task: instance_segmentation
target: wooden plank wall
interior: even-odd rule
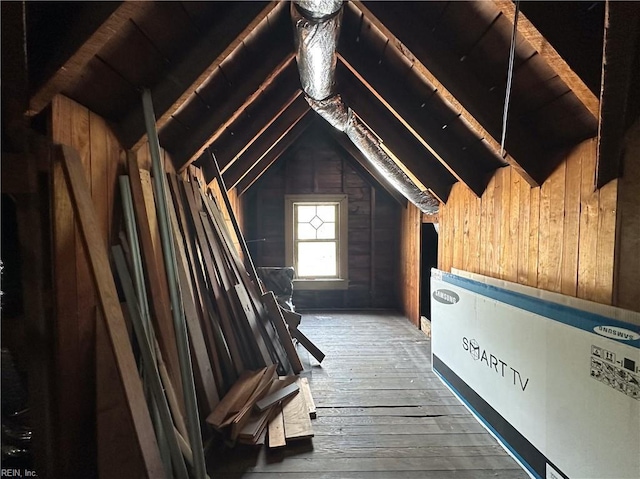
[[[615,304],[623,308],[635,311],[640,311],[640,119],[627,131],[623,160],[623,177],[619,180],[618,227],[617,235],[618,245],[616,256],[615,291]]]
[[[400,258],[397,283],[398,289],[398,294],[404,315],[418,328],[420,323],[420,297],[421,285],[420,281],[422,212],[411,203],[407,203],[407,208],[403,209],[401,216]]]
[[[440,211],[438,268],[447,271],[453,267],[611,305],[613,297],[614,258],[618,180],[614,180],[598,190],[594,190],[596,147],[596,139],[589,139],[575,147],[541,187],[532,188],[510,167],[501,168],[495,173],[481,199],[459,184],[455,184],[446,206],[442,205]]]
[[[298,309],[349,308],[394,308],[398,306],[395,286],[397,265],[399,257],[399,220],[401,206],[382,189],[372,187],[353,167],[343,151],[338,150],[333,140],[321,131],[312,127],[243,195],[245,207],[244,211],[245,233],[256,267],[267,266],[276,267],[285,265],[284,220],[284,194],[333,194],[348,193],[349,218],[348,222],[349,288],[343,291],[294,291],[293,302]]]
[[[96,297],[84,251],[78,234],[64,176],[60,167],[54,164],[52,174],[52,199],[51,204],[53,281],[55,293],[55,350],[56,416],[57,458],[55,477],[94,477],[98,465],[96,437],[102,437],[100,448],[108,444],[121,461],[136,460],[122,455],[127,449],[126,441],[133,436],[127,434],[126,415],[121,407],[122,391],[116,388],[117,383],[112,355],[105,343],[106,337],[101,327],[97,330]],[[117,240],[122,217],[118,176],[126,173],[124,151],[106,121],[83,106],[59,94],[51,103],[50,135],[53,142],[72,146],[80,153],[106,246]],[[141,167],[148,170],[151,166],[148,144],[144,143],[138,152]],[[168,170],[172,171],[173,165],[167,153],[161,150]]]
[[[55,345],[57,397],[56,421],[59,477],[90,477],[96,466],[96,365],[95,356],[96,334],[96,297],[84,251],[76,228],[75,219],[61,166],[55,163],[52,174],[52,188],[53,270],[55,297]],[[53,142],[73,146],[79,153],[86,172],[103,235],[110,234],[114,216],[114,199],[117,194],[117,175],[121,166],[121,147],[104,120],[87,109],[59,94],[53,99],[51,113],[51,137]]]

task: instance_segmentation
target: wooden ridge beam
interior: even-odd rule
[[[97,30],[92,33],[89,37],[53,74],[30,98],[27,114],[32,116],[37,114],[48,105],[56,94],[71,90],[81,79],[84,68],[95,55],[110,41],[112,37],[130,21],[144,16],[154,7],[153,2],[139,1],[123,1],[108,17]]]
[[[244,40],[263,23],[268,22],[268,16],[279,7],[280,2],[272,1],[254,17],[250,13],[260,7],[259,3],[237,4],[227,21],[214,24],[197,44],[185,54],[183,60],[169,71],[158,84],[150,88],[155,108],[158,112],[157,127],[159,131],[170,121],[171,117],[191,99],[197,91],[214,73],[224,61],[243,45]],[[119,125],[126,145],[136,150],[144,144],[147,138],[144,127],[142,107],[135,107]],[[253,19],[249,23],[247,18]]]
[[[314,121],[314,114],[310,110],[284,134],[279,141],[272,146],[269,150],[262,155],[235,185],[239,196],[245,193],[291,146],[309,126]]]
[[[337,70],[337,76],[345,101],[380,138],[385,146],[407,167],[416,178],[428,188],[442,201],[446,202],[451,188],[456,179],[384,106],[368,89],[343,66],[339,64]]]
[[[599,118],[599,100],[554,48],[520,10],[518,18],[518,31],[532,46],[558,75],[573,92],[580,101],[593,116],[595,120]],[[501,13],[513,23],[515,18],[515,5],[512,0],[493,0],[494,5],[498,8]]]
[[[293,130],[300,120],[310,111],[310,107],[302,95],[300,95],[289,105],[287,109],[282,111],[274,120],[247,149],[236,157],[231,165],[223,175],[227,188],[231,189],[272,149]]]

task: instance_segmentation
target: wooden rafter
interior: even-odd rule
[[[159,131],[171,118],[177,112],[195,95],[197,91],[211,76],[225,60],[240,48],[247,37],[262,24],[268,21],[269,15],[278,9],[283,2],[272,1],[252,20],[247,25],[241,8],[238,9],[237,18],[231,25],[227,23],[216,28],[211,28],[205,37],[186,54],[184,60],[179,64],[156,85],[152,89],[152,95],[156,109],[162,111],[157,120],[157,127]],[[195,65],[199,64],[201,58],[206,58],[213,48],[221,43],[221,36],[230,30],[241,29],[240,33],[219,53],[213,61],[200,70],[195,79],[175,98],[176,83],[175,79],[188,78]],[[146,135],[139,125],[143,125],[142,120],[143,116],[141,108],[135,108],[122,122],[121,128],[123,132],[135,131],[137,137],[131,140],[133,145],[131,149],[136,150],[146,142]],[[159,100],[174,97],[175,99],[167,106],[161,105]]]
[[[237,191],[239,196],[245,193],[293,144],[309,126],[312,122],[315,115],[309,110],[306,114],[287,131],[279,141],[272,146],[247,172],[237,183]]]
[[[124,1],[102,24],[53,74],[31,97],[29,103],[28,115],[36,115],[47,105],[49,104],[55,95],[61,92],[70,90],[80,81],[83,70],[88,63],[109,41],[124,25],[132,19],[141,18],[153,8],[153,2],[139,1]]]
[[[218,125],[208,138],[187,160],[184,164],[178,166],[180,171],[184,171],[188,166],[196,160],[222,135],[224,131],[240,118],[240,117],[269,87],[275,83],[285,70],[291,67],[295,55],[291,53],[274,69],[260,85],[231,115]]]
[[[297,96],[295,101],[290,104],[275,117],[269,126],[261,131],[260,135],[254,140],[250,146],[237,156],[234,162],[227,170],[224,175],[225,183],[228,188],[232,188],[270,151],[281,141],[282,141],[303,117],[309,112],[310,108],[308,104],[302,96]]]
[[[419,133],[401,114],[396,107],[386,100],[384,96],[379,93],[343,56],[339,54],[338,57],[341,62],[387,109],[456,179],[464,184],[478,196],[482,195],[486,182],[483,175],[479,174],[475,164],[466,164],[460,161],[460,154],[453,154],[447,146],[435,138],[435,142],[427,139],[426,135]]]
[[[522,12],[519,12],[518,23],[518,31],[559,76],[593,116],[597,120],[599,113],[599,100],[554,48],[537,29],[526,17]],[[515,18],[515,5],[512,0],[493,0],[493,2],[503,15],[513,23]]]
[[[421,183],[434,192],[439,199],[446,201],[452,186],[456,179],[384,106],[380,101],[375,98],[358,79],[351,74],[343,65],[339,64],[337,70],[337,76],[345,101],[377,136],[381,139],[385,147],[406,166]]]
[[[452,109],[457,112],[461,119],[468,127],[473,132],[480,138],[486,141],[489,147],[496,155],[500,156],[501,147],[499,141],[490,134],[462,104],[414,54],[367,8],[359,1],[354,1],[348,3],[360,13],[386,37],[389,41],[388,45],[396,49],[410,61],[414,69],[427,81],[428,81],[442,98],[449,103]],[[532,186],[538,186],[537,182],[533,179],[519,163],[507,152],[503,158],[510,165],[515,168],[524,179]]]

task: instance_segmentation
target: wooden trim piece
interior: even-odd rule
[[[256,371],[245,371],[238,379],[226,395],[222,399],[218,405],[206,419],[206,422],[218,429],[222,427],[225,422],[239,412],[246,402],[256,389],[267,371],[267,367]]]
[[[276,413],[272,420],[268,424],[268,448],[275,448],[282,447],[286,445],[286,440],[284,430],[284,419],[282,411],[282,407],[279,405],[275,405]]]
[[[518,32],[522,35],[574,93],[580,101],[597,121],[599,115],[599,100],[576,73],[571,68],[555,49],[526,17],[522,12],[519,12],[518,23]],[[515,18],[515,3],[511,0],[493,0],[493,2],[503,15],[513,23]]]
[[[62,164],[73,207],[77,218],[83,244],[89,260],[91,274],[95,283],[101,312],[106,323],[113,352],[117,362],[119,375],[127,400],[127,405],[130,418],[135,429],[147,476],[151,478],[165,477],[156,439],[130,342],[111,269],[105,244],[97,222],[95,211],[77,152],[69,146],[58,146],[56,150],[56,160]]]
[[[496,155],[500,156],[500,142],[489,133],[462,104],[414,54],[368,9],[365,7],[361,1],[353,1],[348,4],[358,10],[385,36],[389,39],[389,45],[395,48],[410,61],[414,69],[436,89],[438,93],[445,101],[449,103],[452,109],[457,112],[468,128],[474,132],[474,134],[486,141],[489,147]],[[538,184],[512,156],[508,153],[503,157],[507,163],[515,168],[522,177],[532,186],[538,186]]]
[[[132,19],[139,18],[145,15],[154,7],[153,2],[139,1],[124,1],[107,19],[70,57],[46,82],[31,98],[29,104],[28,115],[33,116],[39,113],[53,98],[58,93],[71,90],[81,80],[83,70],[89,62],[109,41],[120,30]]]
[[[298,342],[314,356],[314,358],[320,362],[324,359],[325,355],[316,345],[310,341],[299,329],[295,329],[292,333],[292,337],[298,340]]]

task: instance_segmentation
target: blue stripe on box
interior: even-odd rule
[[[520,293],[503,289],[495,286],[479,282],[452,274],[442,272],[442,281],[462,288],[495,300],[574,327],[595,334],[600,337],[610,339],[640,349],[640,339],[628,340],[601,335],[595,332],[594,328],[598,326],[605,326],[622,328],[640,334],[640,326],[568,306],[533,297]]]

